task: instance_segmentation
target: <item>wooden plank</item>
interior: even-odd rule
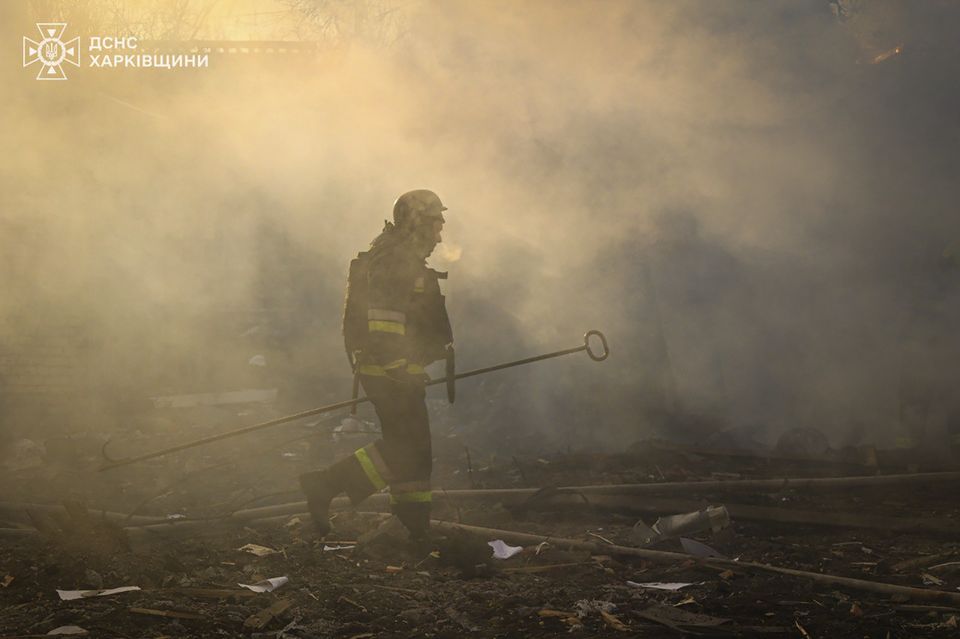
[[[255,630],[261,630],[266,627],[269,623],[288,609],[292,605],[289,600],[282,599],[275,602],[269,607],[262,610],[247,618],[244,623],[244,628]]]

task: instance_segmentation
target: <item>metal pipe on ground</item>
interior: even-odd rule
[[[723,492],[778,492],[785,489],[843,489],[859,487],[906,485],[960,481],[960,472],[942,472],[892,475],[814,478],[790,478],[751,480],[730,480],[691,482],[673,482],[638,484],[618,484],[563,487],[553,490],[552,495],[646,495],[691,494]],[[533,488],[517,488],[513,489],[483,489],[433,490],[433,502],[460,499],[496,500],[508,505],[519,504],[543,490]],[[306,511],[306,501],[288,503],[234,512],[230,517],[235,519],[244,520],[298,513]],[[387,503],[389,497],[382,493],[369,497],[363,504],[374,504]],[[349,501],[345,498],[338,498],[333,501],[333,507],[348,507]]]
[[[578,486],[561,488],[544,495],[544,504],[556,504],[558,500],[566,500],[568,504],[584,504],[583,496],[594,499],[588,503],[602,504],[605,498],[644,497],[644,501],[633,502],[631,507],[641,512],[688,512],[701,507],[695,502],[663,502],[646,495],[685,494],[705,494],[774,491],[785,489],[844,489],[856,487],[903,485],[960,481],[960,472],[837,478],[789,478],[769,480],[733,480],[694,482]],[[727,505],[733,516],[752,520],[815,525],[875,528],[903,531],[930,531],[944,533],[956,533],[956,527],[938,521],[925,523],[917,519],[877,517],[855,514],[796,511],[786,509]],[[305,500],[238,511],[215,520],[183,520],[149,524],[142,528],[159,532],[175,528],[182,529],[210,526],[211,522],[234,523],[304,513],[307,509]],[[432,492],[434,501],[466,500],[497,501],[509,506],[522,504],[541,490],[525,489],[488,489],[440,490]],[[389,495],[381,493],[370,497],[361,505],[365,509],[384,508],[388,503]],[[332,508],[347,508],[351,503],[344,496],[333,500]]]
[[[579,492],[585,494],[690,494],[710,492],[779,492],[785,490],[847,489],[853,488],[901,486],[960,481],[960,471],[946,472],[838,477],[714,480],[704,481],[643,483],[639,484],[618,484],[566,487],[557,489],[561,492]],[[518,488],[505,489],[438,491],[434,493],[436,499],[445,492],[462,498],[476,493],[506,497],[515,496],[521,497],[534,495],[539,489]]]
[[[917,485],[960,481],[960,472],[940,472],[872,476],[730,480],[577,486],[559,488],[551,492],[549,500],[572,499],[582,503],[581,495],[594,498],[599,503],[599,496],[629,496],[774,492],[785,490],[820,490]],[[856,526],[858,518],[862,527],[901,530],[933,530],[937,532],[953,532],[935,523],[922,524],[917,520],[897,518],[875,518],[858,515],[816,513],[816,518],[785,509],[765,509],[748,506],[732,506],[731,515],[745,519],[839,526]],[[301,501],[238,511],[222,518],[201,520],[167,520],[161,517],[136,516],[129,518],[121,513],[91,510],[90,514],[135,527],[160,532],[176,527],[180,530],[210,526],[212,522],[241,522],[306,512],[306,503]],[[495,500],[508,505],[519,505],[541,491],[529,488],[505,489],[438,490],[433,493],[435,502],[449,500]],[[21,514],[31,507],[42,512],[61,514],[67,511],[59,505],[0,502],[0,510]],[[676,502],[672,508],[663,503],[652,502],[649,496],[644,502],[637,502],[635,508],[649,508],[648,512],[660,512],[672,510],[689,511],[694,504]],[[364,507],[384,507],[388,501],[387,494],[377,494],[364,501]],[[346,498],[336,498],[333,503],[333,508],[346,508],[350,504]]]
[[[52,515],[68,515],[69,511],[61,504],[43,504],[24,502],[0,501],[0,518],[29,522],[28,511],[39,512]],[[165,517],[153,516],[129,516],[122,513],[98,509],[93,507],[86,507],[91,518],[108,520],[117,523],[125,523],[133,525],[142,525],[157,524],[166,521]]]
[[[912,532],[923,532],[960,537],[960,522],[944,518],[919,518],[879,516],[856,512],[838,512],[805,510],[792,507],[775,507],[746,505],[722,501],[733,520],[740,521],[768,522],[806,526],[879,530],[905,533]],[[624,496],[603,494],[591,496],[589,504],[585,504],[580,496],[563,494],[545,501],[534,508],[548,508],[552,506],[577,507],[591,507],[607,511],[662,514],[692,512],[703,509],[704,503],[699,501],[650,497]]]
[[[865,529],[909,533],[934,533],[947,536],[960,536],[960,523],[945,519],[917,519],[863,515],[858,513],[830,512],[763,507],[723,503],[731,517],[737,521],[750,521],[769,522],[807,526]],[[598,508],[604,511],[661,514],[674,514],[702,510],[704,506],[702,502],[645,498],[641,501],[625,501],[623,497],[612,495],[597,496],[587,505],[576,495],[559,495],[541,504],[545,507],[561,506],[566,510],[572,507]],[[291,504],[290,512],[243,520],[247,525],[281,524],[293,516],[307,517],[306,503]],[[358,512],[386,512],[386,499],[360,505]],[[153,526],[149,528],[162,530],[170,527]],[[345,503],[336,505],[346,507]]]
[[[488,539],[502,539],[507,542],[528,545],[549,541],[553,545],[564,548],[589,551],[598,554],[636,557],[658,563],[674,563],[693,560],[710,567],[775,574],[805,579],[823,584],[886,595],[904,596],[915,601],[929,601],[960,605],[960,593],[925,589],[785,568],[766,564],[713,558],[701,559],[682,553],[652,550],[582,541],[573,539],[540,535],[433,520],[430,525],[432,529],[443,532],[458,530],[482,536]]]

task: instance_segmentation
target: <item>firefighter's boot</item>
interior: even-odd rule
[[[392,504],[392,510],[399,521],[408,529],[411,541],[416,544],[429,543],[429,533],[431,504],[428,502],[401,502]]]
[[[357,505],[377,490],[378,486],[372,483],[357,456],[359,452],[344,458],[324,470],[313,471],[301,475],[299,479],[301,488],[307,497],[308,507],[316,532],[323,537],[330,532],[329,511],[331,500],[344,491],[350,499],[353,505]]]
[[[301,474],[299,478],[300,487],[307,498],[307,504],[316,533],[322,537],[330,533],[329,509],[331,501],[341,492],[342,488],[332,475],[330,468]]]

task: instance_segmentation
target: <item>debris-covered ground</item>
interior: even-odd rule
[[[0,632],[4,636],[40,636],[73,625],[97,636],[146,637],[252,636],[257,637],[553,636],[564,632],[582,636],[760,635],[889,637],[956,636],[960,606],[818,583],[809,579],[712,566],[691,557],[661,564],[602,550],[609,545],[638,546],[658,513],[679,513],[642,496],[551,502],[549,492],[506,507],[501,499],[457,498],[453,492],[434,506],[437,519],[542,535],[547,543],[527,545],[510,559],[493,559],[488,536],[447,531],[427,547],[405,543],[384,514],[339,511],[331,539],[312,538],[306,515],[292,514],[237,523],[216,516],[177,532],[184,522],[175,518],[160,532],[145,533],[119,526],[145,523],[135,518],[119,522],[70,502],[62,514],[31,511],[28,525],[18,518],[18,504],[6,504],[3,516],[8,527],[0,555]],[[676,538],[663,539],[647,547],[678,552],[710,552],[741,561],[956,593],[960,582],[960,524],[951,481],[896,487],[696,493],[667,498],[697,507],[727,505],[732,522],[689,532],[686,546]],[[698,454],[652,445],[618,455],[560,455],[530,459],[472,459],[469,467],[441,466],[437,486],[498,488],[746,479],[753,477],[869,475],[877,471],[843,461],[803,462],[750,456]],[[129,494],[123,508],[139,507],[141,515],[170,515],[173,500],[186,496],[172,488],[162,508]],[[131,587],[139,590],[62,601],[59,591]],[[567,549],[547,537],[571,538],[596,543],[592,550]],[[282,577],[286,581],[270,592],[256,593],[242,586]],[[811,519],[808,524],[771,521],[784,513]],[[294,502],[300,498],[277,490],[271,503]],[[853,525],[824,525],[831,515],[846,516]],[[46,530],[44,535],[9,531],[31,525]],[[451,455],[462,464],[466,455]]]
[[[153,639],[203,637],[298,638],[632,636],[948,637],[960,634],[960,338],[960,1],[936,0],[564,0],[0,0],[0,41],[14,60],[0,64],[0,300],[0,639],[65,634]],[[380,494],[356,510],[338,501],[332,536],[314,537],[296,478],[371,442],[379,426],[367,397],[347,401],[361,363],[377,363],[389,339],[416,365],[435,358],[427,400],[433,438],[434,537],[419,544],[406,540]],[[408,260],[431,270],[402,286],[406,266],[381,278],[380,265]],[[359,402],[355,418],[316,407]]]

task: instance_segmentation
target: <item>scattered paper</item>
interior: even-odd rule
[[[279,553],[278,551],[271,548],[256,544],[247,544],[237,549],[240,551],[246,552],[254,555],[260,557],[266,556]]]
[[[0,582],[0,587],[5,588],[9,587],[9,585],[16,579],[11,575],[6,575]]]
[[[271,578],[260,581],[252,585],[244,584],[240,583],[239,586],[246,588],[254,592],[262,593],[265,592],[270,592],[288,583],[288,577],[284,576],[281,577]]]
[[[139,591],[141,587],[133,586],[127,586],[112,589],[90,590],[57,590],[60,599],[65,601],[91,597],[106,596],[131,591]]]
[[[345,550],[353,550],[357,546],[351,545],[329,545],[325,544],[323,548],[323,552],[331,552]]]
[[[694,585],[700,585],[701,582],[696,583],[678,582],[648,582],[640,583],[632,581],[626,581],[627,585],[634,587],[671,591],[677,591],[683,588]]]
[[[709,558],[713,557],[720,558],[724,558],[724,556],[709,546],[691,539],[681,537],[680,541],[684,551],[688,554],[700,557]]]
[[[264,367],[268,364],[264,355],[259,354],[251,357],[248,361],[248,365],[260,367]]]
[[[659,539],[659,534],[650,527],[645,524],[646,523],[639,519],[633,527],[632,533],[640,545],[648,545]]]
[[[493,550],[493,558],[504,560],[508,559],[522,552],[523,548],[520,546],[515,547],[507,545],[504,541],[499,539],[497,540],[489,541],[488,544]]]
[[[178,520],[185,519],[186,515],[178,513],[174,513],[176,514],[168,514],[166,517],[167,520]]]
[[[58,627],[48,632],[47,635],[87,635],[88,631],[78,626],[72,625]]]

